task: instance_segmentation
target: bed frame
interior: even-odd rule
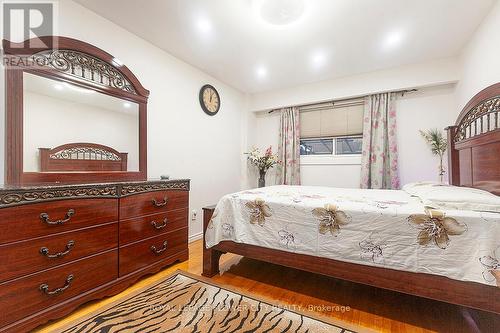
[[[219,257],[225,253],[233,253],[259,260],[363,284],[477,309],[500,314],[500,288],[473,282],[464,282],[437,275],[408,272],[345,262],[326,258],[288,252],[229,241],[224,241],[209,249],[203,248],[203,276],[211,277],[219,273]],[[500,82],[485,89],[472,98],[460,114],[455,125],[448,127],[449,150],[449,175],[451,184],[484,189],[496,194],[500,194]],[[204,232],[216,207],[204,207]]]
[[[480,91],[466,106],[459,116],[455,125],[447,128],[449,147],[448,151],[449,181],[453,185],[479,188],[500,195],[500,82]]]
[[[74,171],[127,171],[127,165],[128,153],[121,153],[110,147],[103,145],[92,143],[69,143],[53,148],[39,148],[40,156],[40,168],[41,172]]]

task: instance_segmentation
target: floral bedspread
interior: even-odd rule
[[[244,191],[224,196],[219,202],[206,231],[206,247],[211,247],[224,240],[316,256],[325,257],[348,262],[415,272],[435,274],[458,280],[471,281],[496,286],[500,286],[500,213],[453,210],[443,210],[427,209],[419,200],[403,191],[387,190],[371,190],[300,186],[272,186],[264,188]]]

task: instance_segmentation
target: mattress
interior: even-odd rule
[[[259,189],[248,190],[226,195],[218,203],[205,233],[206,247],[210,248],[222,241],[230,241],[314,256],[324,257],[347,262],[413,272],[433,274],[463,281],[470,281],[495,286],[500,284],[500,213],[459,210],[443,210],[426,208],[419,199],[403,191],[350,189],[304,186],[272,186]]]

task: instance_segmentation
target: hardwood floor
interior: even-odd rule
[[[302,310],[313,311],[317,314],[322,315],[383,332],[493,332],[500,332],[500,315],[471,310],[467,311],[457,306],[366,286],[257,261],[226,253],[221,260],[221,270],[226,272],[221,276],[217,276],[212,279],[222,285],[231,286],[256,297],[270,298],[280,303],[300,306]],[[56,332],[61,325],[86,314],[156,280],[161,279],[178,269],[200,275],[202,264],[202,242],[199,240],[190,244],[190,257],[189,261],[174,265],[155,275],[145,278],[119,295],[84,305],[72,314],[58,321],[39,328],[37,333]],[[474,327],[474,321],[478,327]]]

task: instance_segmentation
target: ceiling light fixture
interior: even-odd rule
[[[267,75],[267,69],[265,67],[261,66],[259,66],[256,71],[257,77],[261,79],[266,77]]]
[[[321,51],[316,51],[318,52],[313,53],[311,57],[311,62],[313,67],[317,69],[322,67],[325,65],[326,61],[326,55],[325,53]]]
[[[200,32],[206,34],[210,33],[211,32],[213,28],[212,24],[207,18],[203,17],[199,17],[196,22],[197,27]]]
[[[288,25],[297,21],[302,17],[305,11],[305,5],[304,0],[254,0],[253,2],[254,8],[258,16],[264,20],[264,21],[273,25],[280,26]]]
[[[391,49],[399,45],[403,40],[404,35],[403,32],[398,30],[399,31],[393,31],[386,35],[384,42],[384,48],[387,49]]]

